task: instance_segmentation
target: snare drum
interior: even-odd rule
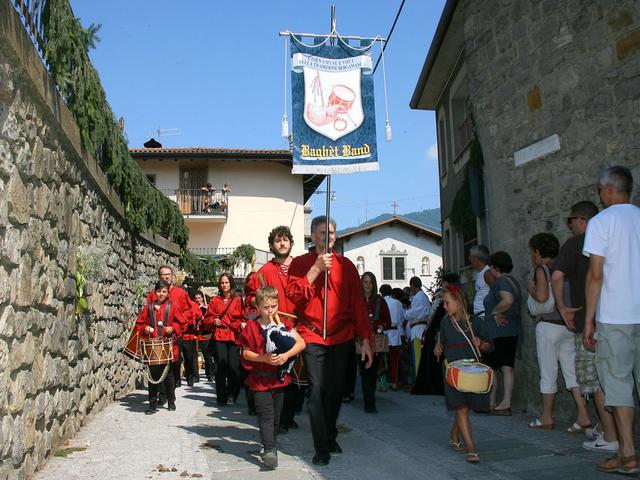
[[[305,387],[309,385],[306,368],[303,359],[302,355],[299,355],[294,362],[292,369],[290,374],[292,383],[300,387]]]
[[[468,360],[464,359],[451,362],[446,364],[446,382],[452,387],[461,392],[469,393],[484,394],[490,392],[494,379],[494,372],[490,367],[474,360]]]
[[[173,361],[173,344],[171,338],[163,338],[153,337],[151,338],[144,338],[140,339],[140,354],[142,363],[149,365],[165,365]]]
[[[356,98],[355,92],[350,88],[344,85],[337,85],[333,87],[333,88],[328,100],[328,105],[333,105],[338,106],[338,113],[343,114],[347,113],[351,109]]]

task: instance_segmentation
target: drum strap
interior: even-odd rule
[[[167,304],[165,310],[165,315],[163,321],[163,326],[160,326],[158,330],[158,337],[162,337],[163,335],[164,326],[168,326],[169,317],[171,305],[171,301],[167,301]],[[156,326],[155,313],[154,315],[153,301],[148,304],[149,313],[150,325],[154,330]]]
[[[476,349],[476,348],[465,332],[460,326],[457,321],[457,320],[451,317],[455,327],[465,338],[470,346],[472,350],[477,362],[480,362],[480,353]],[[471,323],[470,319],[467,321],[471,335],[472,340],[475,337]]]

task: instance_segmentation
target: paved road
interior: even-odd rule
[[[40,480],[109,479],[161,479],[202,478],[251,480],[275,478],[284,479],[444,479],[595,479],[612,477],[595,471],[595,463],[605,456],[584,451],[580,446],[584,438],[561,431],[533,431],[525,427],[528,417],[517,415],[510,417],[473,416],[472,422],[481,460],[476,466],[466,463],[463,455],[446,447],[451,420],[440,397],[413,396],[401,392],[378,394],[379,415],[364,414],[360,400],[343,407],[340,420],[343,431],[338,440],[346,453],[333,456],[329,467],[314,467],[310,462],[313,452],[307,415],[296,417],[301,429],[280,436],[279,470],[265,472],[257,454],[260,447],[255,418],[247,415],[245,402],[221,410],[216,407],[213,386],[207,382],[195,385],[178,389],[177,412],[163,410],[152,416],[144,416],[146,391],[137,391],[114,403],[93,418],[69,444],[66,456],[53,457],[35,477]]]

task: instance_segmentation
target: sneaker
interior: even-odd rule
[[[277,468],[278,464],[278,458],[276,449],[272,449],[264,451],[265,452],[261,454],[263,462],[267,468],[272,469]]]
[[[169,402],[168,405],[167,409],[170,411],[174,411],[176,410],[176,406],[174,402]]]
[[[618,452],[619,448],[619,444],[618,441],[612,442],[607,442],[603,436],[599,436],[599,437],[592,441],[582,443],[583,448],[590,451],[603,452]]]
[[[599,424],[597,424],[593,427],[586,428],[584,432],[586,437],[590,440],[595,440],[599,437],[603,435],[603,433],[600,429],[600,428]]]
[[[150,415],[156,413],[157,409],[155,404],[150,404],[145,412],[146,415]]]

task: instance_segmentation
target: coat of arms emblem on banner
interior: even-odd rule
[[[332,59],[303,54],[295,54],[293,63],[294,71],[303,71],[305,91],[303,116],[306,124],[313,130],[334,141],[352,132],[360,127],[365,119],[361,95],[361,78],[362,70],[371,71],[371,57],[366,55],[339,59]]]

